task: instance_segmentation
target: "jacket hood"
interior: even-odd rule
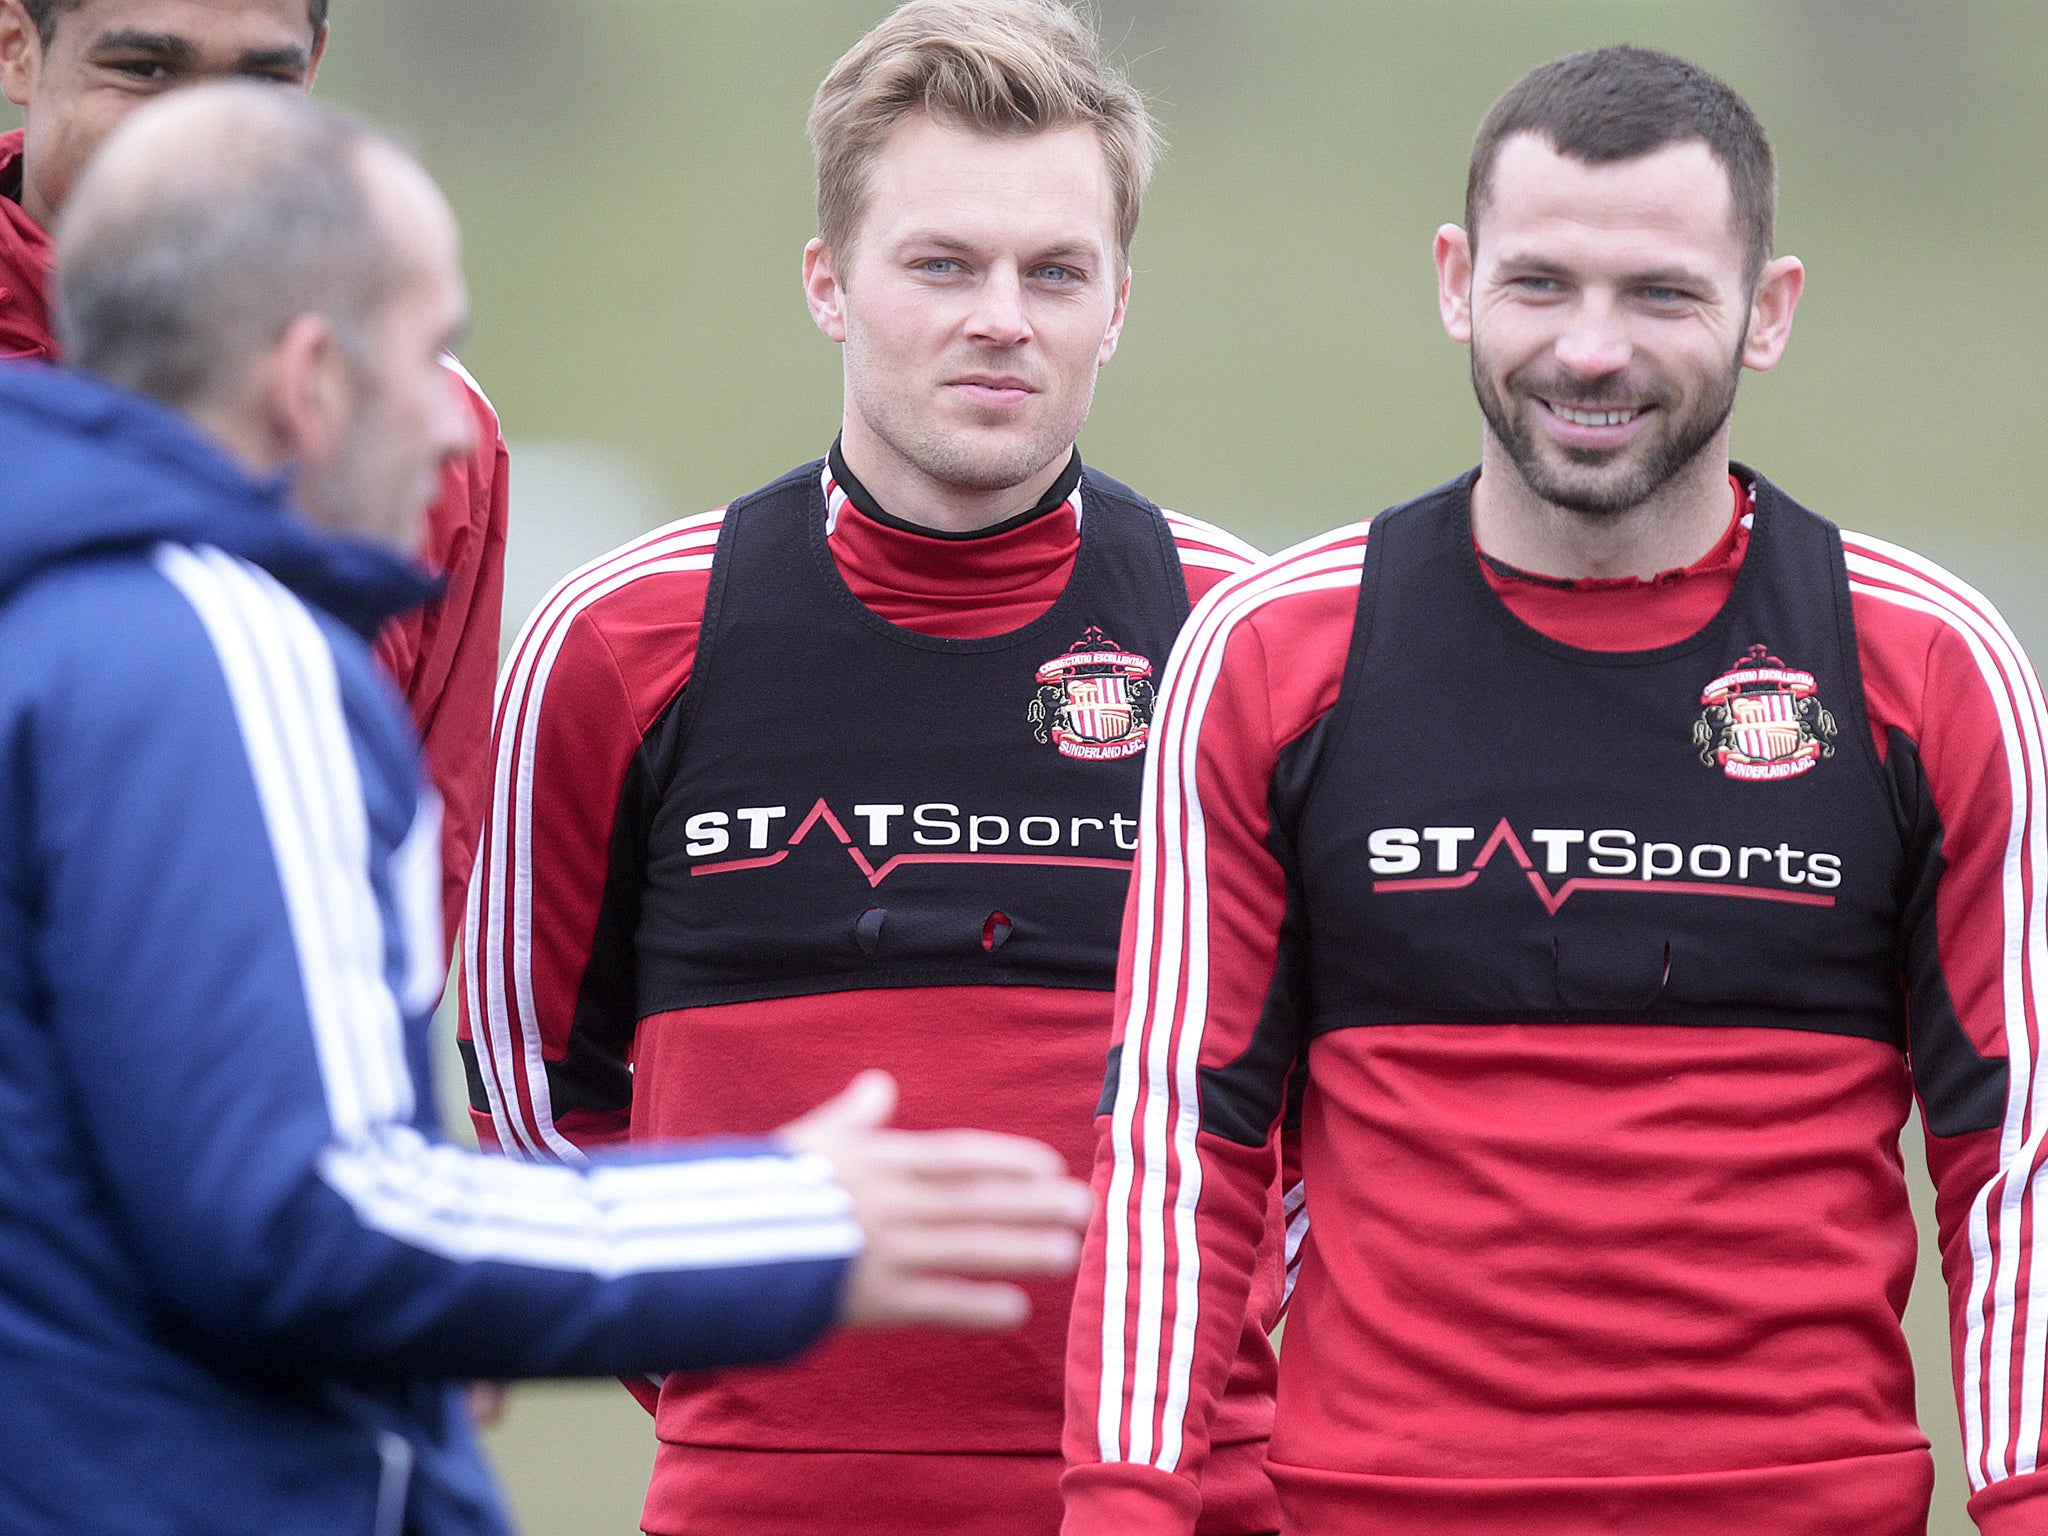
[[[90,555],[145,548],[163,541],[212,546],[256,564],[298,594],[369,638],[386,619],[434,596],[438,583],[392,550],[368,540],[334,534],[307,523],[291,505],[288,475],[257,481],[175,412],[154,401],[84,375],[44,364],[0,363],[0,600],[51,565]]]
[[[24,134],[19,130],[0,135],[0,358],[53,358],[56,351],[48,305],[50,273],[54,258],[50,238],[19,205]]]

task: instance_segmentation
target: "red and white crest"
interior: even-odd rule
[[[1123,651],[1098,628],[1091,627],[1067,652],[1037,668],[1038,693],[1026,713],[1038,742],[1054,744],[1063,755],[1090,760],[1109,760],[1132,756],[1144,750],[1155,693],[1151,680],[1153,664],[1143,656]]]
[[[1750,782],[1768,782],[1799,776],[1834,753],[1835,719],[1819,700],[1814,675],[1789,666],[1760,645],[1753,645],[1740,662],[1707,685],[1701,696],[1703,712],[1693,731],[1703,764],[1720,767],[1729,777]]]

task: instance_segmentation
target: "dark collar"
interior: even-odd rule
[[[1073,497],[1084,468],[1077,449],[1073,450],[1063,471],[1034,507],[991,526],[967,532],[943,531],[908,521],[888,513],[845,464],[839,439],[835,439],[828,453],[828,467],[834,481],[859,513],[882,526],[919,536],[942,540],[963,541],[987,538],[1009,532],[1061,508]]]

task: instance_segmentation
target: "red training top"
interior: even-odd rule
[[[507,666],[496,725],[497,771],[471,907],[462,1028],[471,1052],[479,1134],[518,1155],[570,1159],[623,1140],[771,1131],[838,1091],[859,1068],[887,1067],[902,1085],[899,1124],[918,1129],[970,1125],[1034,1136],[1060,1149],[1083,1177],[1092,1154],[1091,1112],[1100,1095],[1112,1000],[1109,992],[1017,986],[863,990],[679,1010],[641,1019],[629,1004],[603,1005],[590,980],[632,962],[603,938],[621,792],[644,740],[691,674],[721,512],[663,528],[566,578],[531,616]],[[1033,1321],[1017,1334],[984,1337],[919,1331],[837,1336],[793,1366],[667,1379],[657,1405],[659,1453],[643,1523],[663,1536],[941,1531],[967,1536],[1051,1536],[1057,1529],[1062,1366],[1070,1283],[1032,1284]],[[1036,621],[1066,587],[1086,514],[1071,497],[975,538],[940,537],[892,519],[858,488],[828,491],[829,549],[853,594],[892,624],[955,640],[1004,634]],[[1273,1362],[1266,1336],[1278,1311],[1277,1244],[1269,1241],[1222,1406],[1202,1531],[1231,1536],[1274,1530],[1278,1513],[1260,1465],[1270,1416]],[[1256,552],[1214,527],[1167,513],[1192,598],[1253,562]],[[630,1114],[620,1090],[630,1060]]]
[[[1306,1238],[1292,1302],[1269,1465],[1291,1532],[1551,1536],[1640,1529],[1664,1536],[1918,1536],[1933,1479],[1900,1324],[1916,1248],[1897,1147],[1913,1089],[1896,1046],[1791,1028],[1544,1024],[1388,1025],[1334,1030],[1313,1040],[1300,1152]],[[2043,1377],[2048,1341],[2035,1202],[2044,1178],[2039,997],[2048,942],[2042,887],[2047,709],[2021,648],[1981,596],[1928,561],[1873,539],[1845,534],[1856,647],[1877,752],[1917,750],[1943,834],[1934,926],[1946,992],[1975,1049],[2011,1068],[2003,1126],[1929,1139],[1975,1518],[1989,1536],[2048,1530]],[[1186,1084],[1244,1051],[1273,982],[1288,876],[1269,839],[1268,789],[1281,754],[1332,708],[1351,642],[1367,525],[1314,539],[1221,588],[1190,621],[1163,684],[1119,990],[1119,1035],[1155,1117],[1187,1125]],[[1087,1240],[1070,1337],[1065,1536],[1187,1532],[1279,1152],[1193,1131],[1148,1141],[1103,1116],[1096,1179],[1107,1209]],[[1685,640],[1726,602],[1748,546],[1743,487],[1727,536],[1695,566],[1647,581],[1552,582],[1484,562],[1500,600],[1532,628],[1582,649],[1641,651]],[[1175,1227],[1175,1191],[1197,1190],[1187,1227]],[[1134,975],[1154,994],[1133,1010]]]

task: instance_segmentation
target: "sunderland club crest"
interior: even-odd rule
[[[1089,760],[1113,760],[1132,756],[1144,750],[1155,694],[1152,663],[1143,656],[1123,651],[1098,628],[1092,627],[1065,653],[1042,665],[1035,674],[1039,689],[1027,712],[1037,742],[1053,744],[1065,756]]]
[[[1833,753],[1837,728],[1833,715],[1819,702],[1814,675],[1787,665],[1761,645],[1754,645],[1735,666],[1708,684],[1701,696],[1703,712],[1693,731],[1703,765],[1720,767],[1732,779],[1767,783],[1799,776]]]

